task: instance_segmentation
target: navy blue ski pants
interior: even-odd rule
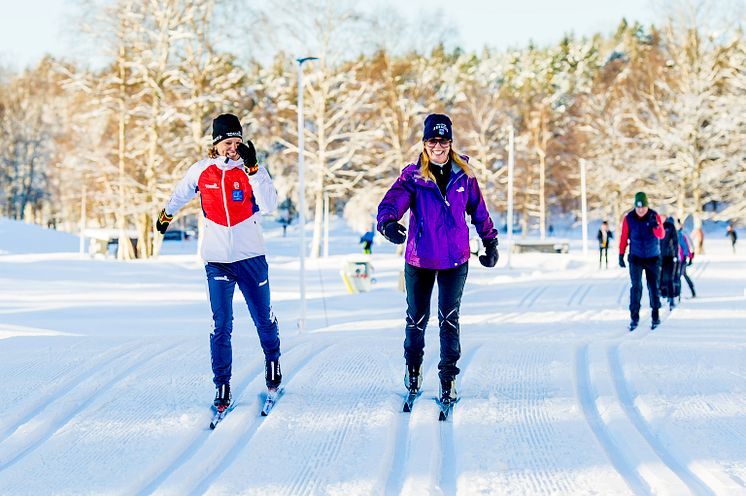
[[[431,295],[436,279],[438,284],[438,310],[440,334],[440,351],[439,376],[442,381],[451,381],[460,373],[456,364],[461,355],[459,315],[461,298],[468,272],[468,262],[452,269],[439,270],[419,268],[409,264],[405,264],[405,281],[407,296],[407,311],[404,348],[406,364],[419,365],[423,362],[425,341],[425,330],[429,319]]]
[[[277,360],[280,355],[280,340],[277,320],[272,311],[270,301],[270,291],[266,258],[263,255],[230,263],[207,262],[206,269],[210,302],[214,323],[214,330],[210,337],[211,362],[214,376],[213,380],[216,386],[231,383],[232,354],[231,337],[233,325],[233,296],[236,283],[243,295],[256,328],[266,360]]]

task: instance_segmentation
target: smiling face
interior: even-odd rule
[[[217,151],[220,156],[225,156],[231,160],[237,160],[240,158],[237,152],[237,146],[243,141],[239,138],[229,138],[219,142],[216,146]]]
[[[424,147],[430,161],[439,164],[443,164],[447,162],[449,157],[451,145],[451,141],[446,139],[435,138],[424,141]]]

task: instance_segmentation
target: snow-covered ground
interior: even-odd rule
[[[338,273],[348,254],[359,252],[358,235],[337,224],[332,230],[331,257],[307,262],[308,314],[305,332],[298,332],[299,305],[297,239],[293,229],[285,239],[274,225],[267,230],[273,303],[281,325],[286,393],[268,418],[258,416],[264,369],[255,332],[241,299],[235,304],[233,392],[239,405],[214,432],[208,429],[212,396],[208,337],[211,325],[202,268],[193,241],[167,242],[159,260],[126,262],[78,257],[78,238],[0,219],[0,494],[412,494],[746,494],[746,256],[732,254],[725,237],[708,236],[705,254],[690,267],[698,297],[690,300],[687,287],[679,308],[663,314],[663,326],[650,332],[648,310],[636,332],[627,332],[628,277],[611,255],[612,268],[597,270],[594,249],[585,259],[574,244],[570,254],[514,254],[508,269],[504,259],[491,271],[472,260],[463,302],[460,400],[449,422],[437,421],[437,321],[428,326],[424,392],[411,414],[402,413],[404,295],[397,288],[402,260],[387,243],[376,244],[372,258],[377,281],[370,293],[348,294]]]

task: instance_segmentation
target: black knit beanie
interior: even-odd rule
[[[239,118],[232,114],[221,114],[213,120],[213,129],[212,133],[213,141],[213,145],[217,144],[221,141],[230,138],[238,138],[242,139],[242,127]]]

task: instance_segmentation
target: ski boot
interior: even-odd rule
[[[422,384],[421,365],[413,365],[407,364],[405,374],[404,380],[404,384],[410,394],[416,394],[419,390]]]
[[[454,379],[448,380],[440,380],[440,400],[441,404],[446,405],[454,403],[458,400],[458,396],[456,388],[456,382]]]
[[[226,410],[230,406],[232,401],[232,397],[229,384],[224,384],[216,387],[216,393],[214,401],[214,405],[218,412],[222,412]]]
[[[672,296],[670,299],[669,297],[669,310],[673,310],[674,309],[676,305],[675,300]]]
[[[639,314],[633,313],[631,315],[631,319],[629,325],[629,331],[631,332],[635,330],[638,326],[639,320]]]
[[[660,319],[659,314],[659,310],[657,309],[653,309],[651,313],[651,329],[654,329],[659,326],[661,322]]]
[[[278,359],[274,360],[265,360],[265,380],[268,390],[271,394],[276,393],[281,383],[282,379],[280,364]]]

